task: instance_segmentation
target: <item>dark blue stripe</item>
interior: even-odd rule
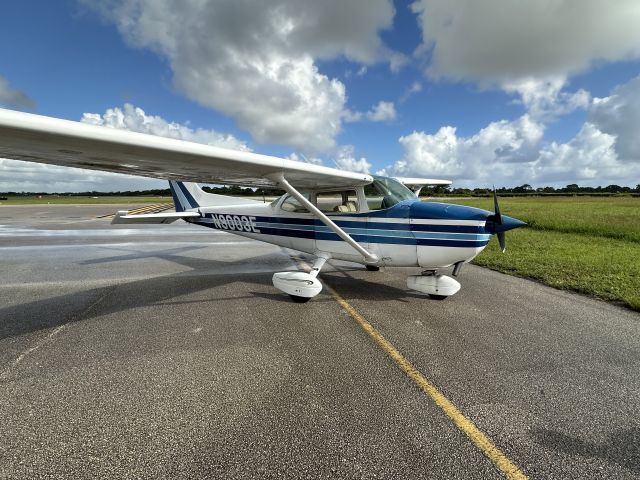
[[[199,205],[194,198],[183,184],[182,182],[176,182],[178,186],[181,190],[190,205],[191,208],[197,208]]]
[[[173,199],[176,212],[181,212],[185,211],[185,210],[178,198],[177,193],[175,190],[175,181],[169,181],[170,188]]]
[[[485,246],[489,241],[442,240],[436,239],[422,239],[395,237],[367,236],[366,235],[350,235],[354,240],[361,243],[374,243],[404,245],[434,246],[455,247],[465,247],[472,248]],[[311,239],[330,241],[343,241],[338,235],[328,232],[317,232],[306,230],[297,230],[274,228],[266,228],[262,227],[259,232],[262,234],[287,237]],[[215,225],[208,223],[195,222],[201,225],[216,229]],[[233,232],[233,231],[221,229],[219,230]]]
[[[379,222],[338,220],[330,217],[338,226],[345,228],[364,228],[384,230],[423,231],[478,234],[489,233],[483,226],[445,225],[418,224],[400,223],[383,223]],[[320,220],[285,217],[275,217],[257,216],[255,221],[265,223],[316,226],[326,226]]]
[[[313,231],[309,230],[293,230],[273,228],[267,228],[259,227],[260,233],[264,234],[280,236],[293,237],[312,239],[317,238],[317,233]]]

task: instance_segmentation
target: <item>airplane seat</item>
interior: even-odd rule
[[[347,201],[346,204],[347,208],[348,206],[348,211],[353,213],[358,211],[357,205],[355,201]]]
[[[393,196],[389,195],[383,197],[381,204],[381,209],[384,209],[389,208],[397,203],[398,202],[393,200],[395,200]]]

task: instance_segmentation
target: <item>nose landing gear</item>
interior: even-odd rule
[[[454,279],[448,276],[440,274],[435,270],[424,270],[421,275],[412,275],[407,278],[407,288],[423,293],[428,294],[431,299],[438,300],[443,300],[456,293],[461,289],[461,284]]]

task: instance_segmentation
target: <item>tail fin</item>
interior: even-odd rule
[[[197,183],[182,182],[170,180],[169,183],[175,206],[176,212],[182,212],[189,210],[196,209],[200,207],[217,206],[245,205],[248,204],[262,203],[261,201],[249,199],[208,193],[202,190]]]
[[[197,184],[193,183],[186,183],[170,180],[169,182],[170,188],[174,202],[176,212],[183,212],[187,210],[198,208],[200,205],[194,196],[192,191],[194,187],[201,191]]]

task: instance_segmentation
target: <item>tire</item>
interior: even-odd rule
[[[365,265],[366,269],[369,271],[379,271],[380,269],[380,267],[379,266],[371,265]]]
[[[429,294],[429,296],[431,299],[440,301],[444,300],[448,298],[448,296],[443,295]]]
[[[291,299],[296,303],[304,303],[308,302],[311,298],[312,297],[305,297],[294,295],[290,295]]]

